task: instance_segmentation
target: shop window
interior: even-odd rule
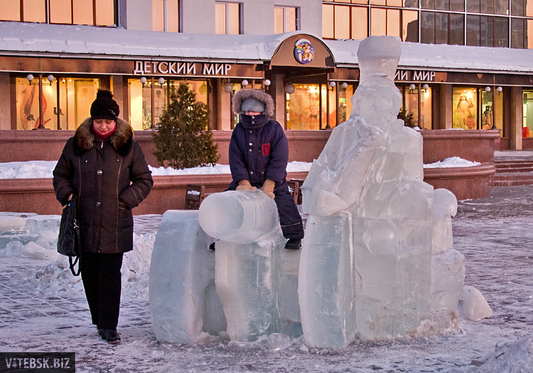
[[[293,94],[286,94],[286,98],[287,130],[319,130],[325,128],[327,124],[326,110],[327,101],[325,100],[327,93],[325,85],[313,84],[294,84],[295,90]]]
[[[523,130],[523,134],[529,134],[529,137],[533,137],[533,90],[523,90],[523,128],[527,128],[527,130]]]
[[[413,114],[413,123],[415,127],[419,127],[421,129],[425,129],[429,130],[433,128],[432,123],[432,88],[425,85],[415,85],[414,90],[409,86],[405,86],[401,88],[403,95],[403,106],[406,110],[406,114]]]
[[[405,110],[407,115],[412,115],[413,121],[413,125],[420,127],[419,122],[419,116],[420,118],[418,107],[419,109],[419,91],[418,87],[412,89],[409,87],[403,87],[403,107]]]
[[[241,3],[221,2],[215,2],[215,30],[216,34],[241,34],[242,30],[241,23],[242,23],[241,16]]]
[[[35,77],[30,84],[26,78],[16,78],[17,130],[30,130],[41,126],[48,129],[75,130],[86,118],[90,117],[90,107],[96,96],[99,85],[99,79],[85,78],[63,77],[55,78],[51,84],[46,77],[42,77],[42,103],[43,119],[40,118],[39,97],[39,77]]]
[[[503,125],[504,107],[503,103],[504,93],[500,86],[500,90],[496,89],[493,94],[493,107],[492,105],[493,124],[492,129],[500,129],[500,136],[504,136],[504,127]]]
[[[115,25],[115,0],[20,0],[15,1],[11,0],[0,0],[0,20],[9,21],[29,22],[59,24],[77,24],[101,26],[108,26]]]
[[[346,84],[346,88],[343,88],[342,83],[338,90],[338,104],[337,108],[338,112],[338,119],[337,123],[333,122],[330,126],[332,127],[336,125],[340,124],[348,120],[350,116],[352,107],[352,103],[351,99],[354,93],[354,87],[350,84]]]
[[[477,129],[477,97],[475,88],[453,88],[453,97],[452,95],[453,103],[453,128],[472,130]]]
[[[295,7],[279,6],[274,6],[274,31],[276,34],[294,31],[299,29],[299,8]]]
[[[163,84],[159,83],[156,79],[149,79],[143,84],[140,79],[128,79],[129,106],[128,121],[134,130],[145,130],[157,126],[160,117],[167,106],[171,90],[176,89],[180,83],[188,84],[195,94],[197,102],[202,102],[208,105],[208,83],[204,80],[165,80]]]
[[[152,30],[155,31],[180,32],[180,21],[179,23],[180,16],[179,14],[180,4],[179,0],[152,0]]]
[[[420,100],[420,114],[418,126],[422,129],[432,130],[432,88],[421,89]]]
[[[493,92],[491,88],[490,90],[484,89],[480,89],[479,92],[480,111],[479,116],[481,120],[481,129],[486,130],[492,129],[494,126],[494,107]]]

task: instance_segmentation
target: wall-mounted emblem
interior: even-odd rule
[[[294,49],[294,54],[296,61],[302,64],[307,64],[314,60],[315,52],[314,48],[309,40],[305,39],[300,39],[296,41]]]

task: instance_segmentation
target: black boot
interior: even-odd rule
[[[301,239],[289,239],[285,246],[285,249],[293,250],[297,250],[301,248]]]
[[[116,329],[104,329],[105,337],[105,341],[106,339],[109,344],[118,344],[121,342],[121,338],[119,333],[118,333]]]
[[[103,339],[105,340],[106,339],[105,336],[105,331],[104,329],[100,329],[99,327],[98,332],[98,333],[102,338]]]

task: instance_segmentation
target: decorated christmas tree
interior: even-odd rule
[[[217,145],[213,143],[211,130],[209,126],[209,119],[207,105],[197,101],[194,93],[187,84],[180,84],[177,89],[172,88],[170,96],[170,103],[161,116],[158,129],[154,134],[154,142],[157,149],[154,153],[159,163],[164,166],[169,166],[177,169],[190,168],[199,166],[214,165],[219,158]]]

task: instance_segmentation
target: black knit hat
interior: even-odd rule
[[[90,109],[91,119],[105,119],[116,120],[118,116],[120,111],[119,106],[113,98],[113,94],[108,90],[99,89],[97,93],[97,98],[92,104]]]

